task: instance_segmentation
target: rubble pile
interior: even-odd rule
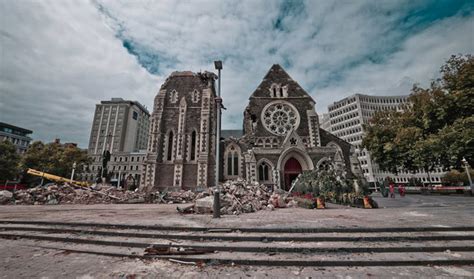
[[[40,186],[22,190],[17,190],[13,193],[9,191],[0,191],[0,204],[37,205],[74,204],[91,204],[114,203],[165,203],[169,204],[176,203],[193,203],[197,195],[189,190],[187,191],[183,190],[175,192],[157,192],[148,194],[136,191],[120,190],[113,186],[97,186],[88,188],[75,186],[66,183],[63,185]]]
[[[179,204],[186,203],[193,203],[196,198],[196,193],[190,190],[180,190],[182,191],[168,192],[158,192],[152,193],[148,195],[147,201],[154,203],[163,203],[174,204],[181,203]]]
[[[45,187],[40,186],[28,189],[15,191],[10,199],[5,203],[25,205],[39,205],[48,204],[52,205],[57,204],[88,204],[107,203],[130,202],[145,202],[144,195],[141,193],[130,191],[124,191],[118,190],[114,187],[110,186],[103,186],[99,189],[96,190],[87,188],[74,187],[65,183],[64,185],[52,185]]]
[[[238,180],[228,181],[223,184],[220,189],[220,196],[221,214],[236,215],[243,213],[249,213],[261,210],[266,209],[270,206],[272,209],[276,207],[283,207],[284,203],[286,208],[286,201],[282,201],[280,206],[273,205],[271,199],[272,195],[270,191],[266,186],[255,183],[249,183],[239,178]],[[193,205],[185,208],[178,208],[178,211],[185,213],[196,213],[207,214],[212,213],[213,205],[213,192],[216,188],[210,188],[196,195],[195,201]],[[281,197],[277,197],[276,200],[281,200]]]

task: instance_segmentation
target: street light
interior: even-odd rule
[[[215,182],[216,188],[214,192],[213,216],[213,218],[220,218],[220,199],[219,176],[219,172],[220,166],[219,168],[220,156],[220,143],[221,121],[221,109],[222,105],[221,92],[221,79],[222,61],[214,61],[215,69],[219,70],[218,71],[218,86],[216,102],[217,116],[217,120],[216,127],[217,125],[216,138],[216,156],[215,160],[216,164],[216,169]]]
[[[469,164],[465,158],[463,157],[464,158],[460,161],[463,163],[464,167],[465,167],[469,182],[471,190],[471,193],[474,194],[474,186],[470,175],[469,168]]]

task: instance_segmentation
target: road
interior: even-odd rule
[[[408,194],[403,197],[396,195],[395,198],[385,198],[380,195],[380,193],[375,193],[371,196],[376,200],[380,207],[387,208],[408,208],[441,207],[458,207],[462,208],[474,206],[474,197],[469,196],[457,195],[442,195],[436,194],[430,195],[412,194]]]

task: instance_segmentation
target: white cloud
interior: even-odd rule
[[[159,86],[158,78],[150,74],[137,63],[134,57],[130,56],[113,33],[103,22],[99,13],[94,6],[87,2],[70,1],[59,4],[55,1],[2,1],[0,12],[1,21],[0,28],[0,45],[1,49],[0,70],[0,99],[1,109],[0,120],[33,130],[33,138],[50,141],[56,136],[65,141],[79,142],[82,147],[87,146],[95,104],[102,100],[116,96],[138,100],[150,104]]]
[[[36,2],[18,1],[2,2],[0,34],[2,55],[0,74],[1,120],[33,129],[38,138],[49,140],[56,135],[85,146],[88,140],[94,104],[101,100],[116,96],[138,100],[151,108],[152,100],[163,79],[174,70],[213,70],[212,60],[224,59],[224,67],[222,84],[224,103],[228,110],[224,112],[223,128],[240,128],[242,113],[249,97],[273,63],[288,64],[287,70],[316,100],[318,113],[325,112],[328,104],[353,93],[380,94],[406,94],[414,81],[426,84],[437,75],[438,69],[451,54],[473,52],[472,15],[462,17],[458,15],[437,20],[416,28],[416,19],[403,20],[411,11],[421,11],[425,4],[415,1],[343,1],[334,3],[329,1],[306,1],[303,13],[283,9],[280,1],[132,1],[98,0],[93,2]],[[122,45],[124,40],[132,43],[137,53],[152,55],[160,76],[150,75]],[[282,13],[280,30],[273,28]]]

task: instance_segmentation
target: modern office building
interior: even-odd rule
[[[15,146],[18,153],[22,154],[26,151],[31,140],[32,140],[29,135],[32,134],[32,131],[24,128],[1,122],[0,123],[0,141],[10,140]]]
[[[329,113],[324,113],[319,116],[320,129],[321,128],[325,130],[330,132],[330,126],[331,128]]]
[[[415,178],[425,182],[430,182],[439,183],[444,173],[441,169],[437,169],[434,173],[428,173],[421,171],[414,173],[410,173],[402,170],[398,175],[381,171],[378,166],[371,158],[369,153],[361,147],[363,137],[365,133],[363,125],[368,123],[377,111],[392,110],[402,110],[404,106],[408,103],[408,95],[394,96],[373,96],[369,95],[355,94],[334,103],[328,106],[329,122],[330,127],[328,131],[355,146],[364,176],[370,182],[380,181],[389,176],[397,182],[407,182],[411,178]]]
[[[140,150],[146,149],[147,145],[150,114],[146,108],[136,101],[125,100],[121,98],[113,98],[109,101],[101,101],[101,103],[96,105],[89,143],[89,154],[102,154],[103,151],[108,150],[112,153],[119,152],[136,152]]]
[[[91,131],[88,149],[88,154],[93,158],[93,163],[90,167],[90,172],[86,176],[86,180],[94,180],[97,176],[102,166],[102,154],[107,149],[111,154],[111,160],[108,165],[108,171],[111,175],[112,179],[118,180],[126,178],[131,174],[134,179],[139,181],[140,177],[142,160],[140,158],[145,156],[147,147],[150,114],[145,107],[136,101],[125,100],[121,98],[112,98],[111,100],[103,101],[96,105]]]

